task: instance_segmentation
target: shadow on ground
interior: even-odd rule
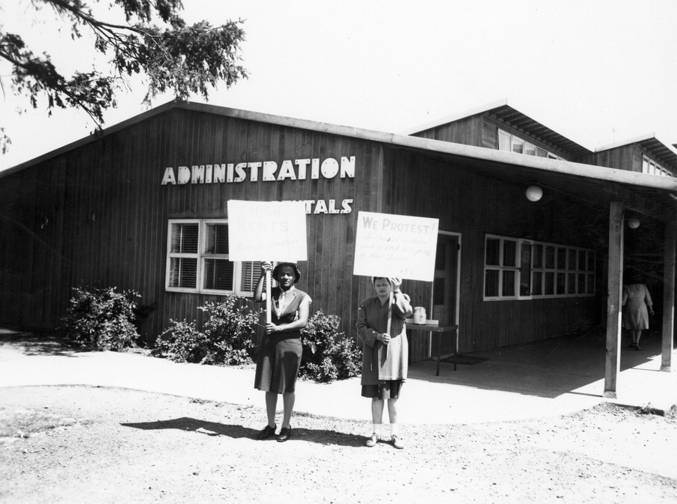
[[[0,333],[0,347],[4,345],[11,345],[12,349],[29,356],[38,356],[42,355],[51,356],[59,356],[74,357],[81,352],[86,351],[61,338],[50,332],[34,332],[36,333],[4,331]]]
[[[440,376],[435,376],[434,363],[430,361],[410,365],[409,377],[432,382],[466,385],[481,389],[506,391],[551,398],[567,393],[586,395],[598,395],[575,391],[580,388],[604,378],[605,364],[605,334],[603,329],[596,329],[584,333],[497,349],[489,352],[467,353],[468,359],[457,359],[455,372],[453,361],[440,363]],[[634,368],[641,372],[651,373],[660,372],[647,364],[662,351],[660,330],[643,334],[642,349],[638,351],[628,347],[629,338],[624,331],[621,350],[621,370]]]
[[[259,431],[241,425],[212,422],[188,417],[182,417],[168,420],[160,420],[152,422],[122,423],[122,426],[145,430],[153,430],[174,429],[186,431],[190,431],[209,436],[227,436],[233,438],[244,438],[255,439]],[[292,440],[301,440],[326,445],[334,445],[358,447],[362,447],[364,443],[364,438],[360,436],[342,433],[334,431],[299,428],[293,428],[293,435]]]

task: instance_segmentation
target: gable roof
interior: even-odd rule
[[[525,172],[537,172],[554,177],[562,175],[583,178],[600,183],[616,183],[648,189],[677,193],[677,178],[656,176],[599,166],[525,155],[493,149],[424,138],[377,131],[255,112],[194,102],[178,101],[171,101],[105,129],[95,135],[91,135],[35,158],[0,172],[0,179],[9,175],[83,146],[160,114],[175,109],[187,110],[295,128],[371,141],[393,146],[413,149],[448,157],[472,159],[483,164],[483,171],[488,175],[495,174],[503,177],[520,176],[517,172],[511,175],[512,170],[505,170],[505,164],[523,168]]]
[[[558,133],[509,105],[506,100],[482,108],[469,111],[462,115],[429,124],[418,128],[409,134],[415,135],[419,133],[478,115],[483,115],[507,124],[533,137],[560,148],[578,158],[593,153],[589,149]]]
[[[677,174],[677,152],[667,144],[659,140],[654,133],[646,135],[612,144],[599,147],[595,149],[595,153],[598,153],[635,144],[637,145],[651,157],[665,167],[670,169],[675,174]]]

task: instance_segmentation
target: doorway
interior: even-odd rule
[[[431,318],[438,320],[440,325],[446,326],[458,324],[460,286],[461,235],[457,233],[439,231],[436,254],[434,279],[432,286]],[[442,356],[458,352],[455,338],[442,338],[440,352]],[[432,357],[433,347],[433,339],[431,333],[428,348],[428,356]]]

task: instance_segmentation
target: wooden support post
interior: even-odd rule
[[[675,268],[676,252],[677,230],[677,222],[673,219],[666,224],[665,232],[664,255],[663,292],[662,340],[661,365],[661,371],[670,372],[674,340],[675,284]]]
[[[606,335],[606,349],[605,370],[604,397],[615,398],[617,390],[617,380],[620,369],[621,312],[623,272],[623,258],[624,236],[623,232],[624,216],[623,204],[613,200],[610,204],[608,254],[608,285]]]
[[[271,271],[267,269],[265,273],[266,295],[266,323],[272,323],[272,310],[271,289],[271,281],[272,277],[271,275]]]

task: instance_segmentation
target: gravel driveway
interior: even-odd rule
[[[407,447],[400,452],[384,442],[371,449],[362,446],[369,424],[323,417],[295,416],[295,438],[285,443],[251,439],[264,422],[264,409],[119,389],[56,386],[0,388],[0,471],[4,480],[0,490],[0,503],[71,503],[304,502],[320,503],[429,502],[473,502],[652,503],[677,502],[677,420],[605,405],[573,415],[545,420],[446,426],[403,426]]]

